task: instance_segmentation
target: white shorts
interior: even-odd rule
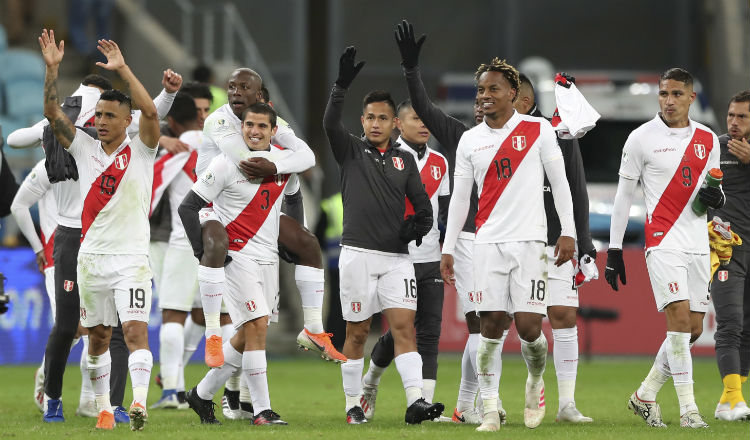
[[[386,309],[393,308],[416,310],[417,306],[417,296],[416,281],[413,263],[406,254],[385,255],[369,252],[348,247],[343,247],[339,259],[340,281],[340,294],[343,320],[353,322],[360,322],[366,320],[376,313]]]
[[[185,249],[169,245],[164,257],[161,280],[157,287],[159,299],[158,304],[161,310],[167,309],[188,312],[192,309],[196,297],[200,298],[197,279],[198,267],[198,261],[193,254],[192,249]]]
[[[199,220],[202,227],[206,221],[215,221],[219,222],[220,221],[218,217],[215,213],[212,207],[204,207],[199,212]]]
[[[81,323],[85,327],[89,328],[97,325],[114,326],[118,325],[118,315],[121,322],[134,321],[148,322],[151,308],[152,295],[151,284],[152,276],[147,255],[108,255],[79,253],[78,258],[77,274],[79,286]]]
[[[168,247],[168,242],[162,241],[151,241],[149,245],[149,262],[153,274],[154,284],[156,290],[155,294],[158,296],[160,294],[158,289],[161,282],[165,254]]]
[[[51,308],[51,312],[53,320],[54,321],[56,314],[56,306],[55,287],[54,278],[55,270],[54,266],[44,269],[45,285],[45,289],[49,299]]]
[[[485,244],[474,244],[474,262],[475,288],[474,299],[477,311],[504,311],[510,314],[517,312],[528,312],[546,315],[547,301],[547,260],[545,243],[536,241]]]
[[[548,306],[562,306],[579,307],[578,291],[575,287],[574,278],[576,270],[572,259],[559,267],[555,265],[556,257],[554,256],[555,246],[547,246],[546,250],[547,254],[548,286]]]
[[[459,237],[456,243],[454,255],[454,263],[455,285],[459,302],[464,316],[468,313],[475,313],[476,309],[474,301],[474,277],[473,256],[474,240],[462,238]]]
[[[235,329],[239,329],[245,323],[265,316],[269,316],[269,322],[277,322],[279,297],[278,263],[260,262],[232,251],[232,260],[225,268],[227,290],[223,298]]]
[[[654,249],[647,252],[646,262],[657,308],[660,312],[670,303],[682,300],[689,300],[690,310],[703,313],[707,312],[710,300],[709,283],[711,278],[709,254],[690,254],[679,251]]]

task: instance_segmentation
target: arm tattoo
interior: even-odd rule
[[[44,95],[45,103],[54,103],[54,105],[58,105],[57,102],[58,101],[57,94],[58,96],[57,87],[57,79],[55,78],[50,82],[48,81],[45,88]]]
[[[53,125],[53,131],[57,137],[62,137],[67,140],[69,144],[72,143],[75,137],[75,131],[71,130],[72,126],[70,122],[64,115],[63,117],[55,119]]]

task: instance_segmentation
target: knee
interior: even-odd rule
[[[364,346],[367,339],[368,333],[365,329],[355,328],[347,328],[346,335],[347,342],[359,346]]]
[[[480,320],[478,315],[474,312],[470,312],[465,315],[468,330],[470,334],[476,334],[480,332]]]
[[[692,329],[691,332],[690,343],[694,343],[702,334],[702,328],[698,329]]]
[[[210,226],[203,235],[204,254],[203,258],[207,264],[213,267],[222,267],[228,250],[228,237],[224,229]]]

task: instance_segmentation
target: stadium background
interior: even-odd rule
[[[473,1],[393,1],[295,0],[224,2],[201,0],[116,0],[108,23],[111,37],[121,45],[125,58],[153,95],[158,94],[161,71],[170,66],[188,78],[193,67],[203,61],[214,69],[218,85],[236,65],[256,67],[266,81],[279,111],[318,154],[320,167],[306,174],[306,207],[309,226],[313,229],[319,211],[317,201],[337,191],[338,175],[322,131],[322,115],[343,47],[355,44],[360,58],[369,62],[351,88],[345,110],[345,124],[355,133],[359,128],[359,99],[371,89],[389,89],[399,101],[407,96],[392,32],[402,17],[414,23],[417,34],[429,34],[419,62],[427,89],[436,98],[446,95],[446,73],[471,73],[477,64],[497,55],[514,63],[533,55],[548,59],[557,70],[616,72],[624,71],[659,72],[671,66],[687,67],[703,84],[705,101],[715,109],[718,133],[724,132],[724,114],[727,98],[750,83],[750,2],[741,0],[587,1],[554,2],[537,0]],[[615,295],[601,279],[581,289],[581,306],[616,310],[617,320],[579,319],[582,354],[654,354],[661,339],[649,336],[664,333],[664,324],[654,307],[641,250],[636,246],[626,252],[629,284]],[[0,271],[8,278],[5,287],[12,299],[11,310],[0,318],[0,364],[35,363],[41,359],[51,323],[50,311],[41,276],[36,270],[31,249],[13,245],[14,225],[3,219]],[[17,19],[25,20],[21,34],[9,33],[10,49],[38,52],[36,38],[42,27],[54,28],[64,39],[68,34],[68,2],[47,0],[21,1],[3,0],[0,21],[9,30]],[[302,323],[289,267],[284,267],[282,323],[268,336],[284,343],[269,343],[269,352],[283,354],[293,349],[292,338]],[[447,291],[441,350],[462,351],[466,331],[452,293]],[[66,44],[66,57],[61,70],[61,92],[72,93],[90,61]],[[3,148],[19,181],[40,157],[41,151],[13,151]],[[0,106],[4,138],[12,129],[41,120],[41,82],[35,95],[39,97],[36,111],[15,120]],[[696,352],[712,356],[714,322],[709,313]],[[150,329],[151,348],[157,356],[159,313],[154,304]],[[518,339],[512,334],[506,348],[518,351]],[[16,16],[17,8],[30,8],[30,14]],[[598,259],[602,274],[604,258]]]

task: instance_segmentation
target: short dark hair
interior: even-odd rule
[[[178,90],[167,116],[172,118],[179,124],[185,124],[197,120],[198,112],[193,97],[188,94]]]
[[[363,101],[363,111],[368,104],[376,102],[384,102],[389,105],[395,117],[396,113],[396,106],[394,101],[390,93],[386,91],[379,90],[369,92],[364,98]]]
[[[396,109],[396,114],[397,116],[404,110],[411,108],[413,108],[412,103],[410,99],[407,99],[398,104],[398,105]]]
[[[277,115],[274,109],[269,105],[265,103],[260,102],[256,102],[245,109],[242,113],[242,122],[248,113],[264,114],[269,116],[270,123],[272,128],[277,126]]]
[[[682,68],[671,68],[662,73],[659,79],[659,82],[666,80],[672,80],[682,82],[687,86],[692,86],[694,81],[693,76],[686,70]]]
[[[82,85],[87,86],[92,86],[97,87],[105,91],[114,89],[110,80],[100,75],[96,74],[90,74],[85,76],[81,82]]]
[[[208,66],[204,64],[200,64],[194,68],[192,72],[192,77],[194,81],[205,83],[210,83],[213,73],[212,69]]]
[[[102,93],[99,100],[112,101],[116,101],[127,106],[130,111],[132,111],[132,107],[131,98],[126,95],[122,92],[116,89],[110,89],[112,90],[107,90]]]
[[[739,92],[730,98],[729,103],[731,106],[731,103],[735,102],[739,103],[740,102],[746,102],[750,103],[750,91],[746,90]]]
[[[182,85],[179,91],[190,96],[195,99],[202,99],[200,98],[208,99],[211,103],[213,100],[213,96],[210,89],[210,86],[206,83],[195,81],[191,81]]]
[[[501,73],[509,83],[512,89],[516,90],[516,94],[513,100],[514,102],[518,95],[520,84],[519,73],[517,69],[504,60],[500,60],[497,56],[488,64],[481,64],[475,73],[475,80],[478,81],[481,75],[489,71],[493,71]]]
[[[520,86],[520,85],[527,84],[532,90],[533,93],[534,91],[534,87],[530,79],[525,74],[521,73],[519,73],[519,88]]]
[[[265,85],[264,84],[261,88],[261,94],[264,101],[267,105],[270,101],[270,95],[269,91]]]

